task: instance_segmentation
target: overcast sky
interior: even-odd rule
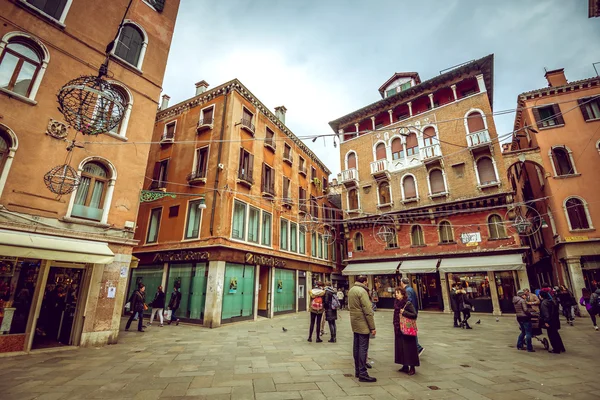
[[[522,92],[547,86],[543,69],[565,68],[567,80],[572,81],[596,76],[592,63],[600,61],[600,18],[587,19],[587,0],[525,0],[505,1],[438,0],[434,1],[356,0],[182,0],[166,72],[164,93],[171,95],[171,105],[193,96],[195,82],[205,79],[213,88],[236,77],[269,108],[285,105],[287,109],[286,124],[297,136],[328,134],[332,132],[328,122],[380,99],[377,89],[395,72],[417,71],[423,81],[439,74],[440,70],[493,53],[495,57],[494,111],[516,108],[516,96]],[[333,172],[332,179],[340,171],[339,148],[333,149],[332,138],[306,143]],[[500,135],[512,131],[514,114],[494,118]]]

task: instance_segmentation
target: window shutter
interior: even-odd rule
[[[248,154],[248,160],[249,158],[248,165],[248,172],[247,176],[249,181],[252,182],[253,182],[253,162],[254,158],[252,154]]]
[[[275,177],[274,170],[268,167],[267,167],[269,171],[269,178],[268,183],[269,181],[269,193],[275,194]]]
[[[398,138],[397,138],[393,140],[392,145],[392,153],[398,153],[403,150],[403,147],[400,139]]]
[[[158,12],[162,12],[164,10],[165,0],[153,0],[153,2],[152,2],[154,7]]]
[[[159,162],[155,162],[152,178],[153,178],[153,181],[158,181],[160,177],[160,173],[161,163]]]
[[[356,157],[355,153],[352,153],[348,155],[348,169],[356,168]]]
[[[492,160],[486,157],[479,160],[477,166],[478,171],[480,180],[480,184],[483,185],[496,182],[496,177],[493,165]]]
[[[588,229],[589,225],[587,220],[587,216],[583,204],[577,199],[572,198],[566,202],[567,212],[571,225],[571,229]]]
[[[168,172],[169,160],[165,160],[164,163],[164,173],[162,179],[163,182],[168,182],[168,176],[167,178]]]
[[[541,121],[542,119],[540,115],[539,110],[538,108],[533,108],[532,110],[534,117],[536,121],[536,124],[538,128],[542,128],[543,126]]]
[[[480,131],[485,129],[485,125],[481,113],[477,112],[471,112],[467,117],[467,124],[469,132],[470,133],[472,133]]]
[[[406,199],[409,199],[417,197],[415,184],[414,179],[412,176],[408,176],[403,180],[404,194]]]
[[[432,194],[441,193],[445,192],[446,191],[444,183],[443,174],[441,170],[438,169],[434,170],[430,173],[430,182]]]
[[[406,142],[406,147],[409,148],[417,147],[418,145],[417,136],[413,133],[412,133],[407,137]]]
[[[382,143],[380,143],[376,148],[376,159],[379,160],[386,159],[386,149],[384,144]]]
[[[577,100],[579,106],[583,116],[584,120],[587,121],[590,119],[590,115],[589,115],[586,107],[585,104],[587,102],[591,99],[589,98],[583,98]]]
[[[553,104],[552,106],[554,118],[556,121],[558,125],[564,125],[565,123],[564,119],[561,112],[560,108],[558,104]]]
[[[267,183],[266,166],[263,162],[262,166],[261,181],[261,191],[265,193],[268,186]]]
[[[244,162],[244,149],[242,148],[240,148],[239,160],[238,169],[238,178],[241,179],[243,178],[246,171],[244,171],[243,160]]]

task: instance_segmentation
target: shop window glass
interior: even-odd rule
[[[462,285],[466,293],[467,298],[472,302],[475,309],[474,311],[481,312],[492,312],[493,310],[488,276],[487,272],[476,272],[474,273],[460,273],[448,274],[448,281],[450,285],[453,282]]]
[[[363,235],[360,232],[356,234],[354,240],[354,250],[357,251],[363,251],[364,249]]]
[[[155,243],[158,241],[158,237],[162,212],[162,208],[157,208],[152,210],[151,209],[150,219],[149,223],[148,228],[146,243]]]
[[[24,260],[11,257],[2,257],[0,260],[0,325],[2,328],[0,331],[0,336],[10,334],[21,334],[25,333],[28,319],[31,309],[34,292],[37,284],[41,261],[30,259]]]
[[[290,251],[295,252],[297,252],[297,231],[298,225],[295,223],[290,223]]]
[[[390,230],[390,239],[387,243],[387,248],[390,249],[397,248],[398,246],[396,229],[392,228]]]
[[[423,231],[421,227],[422,226],[416,225],[411,228],[411,235],[412,245],[416,246],[420,246],[425,245]]]
[[[274,312],[291,311],[295,311],[296,293],[296,286],[295,271],[276,268],[275,271],[275,292],[273,298],[274,308]]]
[[[398,282],[395,275],[377,275],[373,277],[374,281],[374,285],[380,299],[383,298],[393,298],[394,296],[395,290],[398,285]]]
[[[207,279],[207,267],[206,263],[186,263],[182,264],[171,264],[169,267],[167,286],[164,291],[166,295],[166,305],[168,305],[171,294],[176,286],[181,294],[181,299],[180,306],[177,312],[176,317],[197,320],[203,320],[205,304]],[[146,287],[146,300],[155,294]]]
[[[495,278],[497,290],[498,298],[500,303],[500,307],[502,312],[513,313],[515,312],[514,306],[512,302],[513,297],[517,294],[517,288],[514,271],[503,271],[501,272],[495,272]]]
[[[253,313],[254,297],[254,288],[255,282],[254,275],[255,267],[248,265],[226,263],[225,268],[225,281],[223,293],[222,313],[221,317],[222,321],[231,320],[235,318],[241,318],[252,317]]]

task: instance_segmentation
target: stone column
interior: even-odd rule
[[[454,84],[455,85],[451,85],[452,93],[453,91],[454,101],[458,100],[457,99],[457,94],[456,90],[457,86]]]
[[[498,296],[494,273],[493,271],[488,271],[488,278],[490,286],[490,293],[492,301],[493,307],[493,315],[498,316],[502,315]]]
[[[372,129],[375,130],[375,117],[373,117],[375,116],[371,117],[372,125]]]
[[[521,270],[516,271],[517,278],[519,283],[518,287],[521,289],[527,288],[531,289],[530,286],[528,278],[527,272],[525,269]]]
[[[390,124],[394,123],[393,122],[393,110],[389,109],[391,110],[388,110],[388,112],[390,120]]]
[[[210,261],[208,274],[206,295],[205,308],[204,326],[211,328],[215,328],[221,325],[222,306],[224,285],[225,269],[225,261]]]
[[[310,311],[310,292],[312,289],[312,272],[308,271],[306,273],[306,286],[305,293],[306,309]]]
[[[409,108],[409,116],[411,117],[413,116],[412,103],[413,102],[408,102],[407,104]]]
[[[267,302],[268,314],[269,318],[273,318],[274,316],[274,295],[275,289],[274,291],[275,283],[275,269],[276,268],[272,267],[269,270],[269,289],[267,295]]]
[[[163,265],[163,273],[161,281],[162,287],[163,285],[163,290],[165,293],[165,294],[169,293],[169,288],[167,287],[168,279],[168,273],[169,263],[167,262],[166,261]]]
[[[431,109],[434,109],[435,108],[434,101],[434,96],[433,94],[429,94],[428,96],[430,101]]]
[[[580,256],[573,258],[566,258],[567,271],[570,277],[572,287],[570,289],[574,296],[577,301],[577,306],[582,316],[587,316],[589,315],[585,307],[580,307],[578,301],[581,296],[582,290],[585,286]]]
[[[481,74],[480,74],[476,76],[479,90],[482,93],[487,91],[486,88],[483,75]]]
[[[299,272],[297,269],[295,272],[295,312],[298,313],[299,306],[298,303],[298,299],[299,295],[298,291],[299,283]]]
[[[444,313],[452,313],[451,304],[448,286],[448,282],[446,278],[446,273],[440,272],[440,282],[442,293],[442,299],[444,306]]]

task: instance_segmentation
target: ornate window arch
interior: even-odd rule
[[[492,214],[488,216],[487,222],[489,233],[489,237],[492,239],[497,239],[506,238],[506,233],[503,221],[501,216],[497,214]]]
[[[123,116],[121,122],[108,133],[112,135],[116,135],[120,138],[127,139],[127,130],[130,117],[133,105],[134,100],[132,92],[123,84],[119,82],[115,81],[110,81],[123,96],[127,102]]]
[[[577,174],[577,172],[573,157],[572,152],[566,145],[553,145],[549,150],[548,155],[551,161],[552,166],[554,174],[554,176],[566,176],[570,175]]]
[[[427,179],[430,196],[439,196],[447,194],[448,191],[447,186],[445,172],[442,168],[432,168],[427,175]]]
[[[433,145],[438,143],[438,141],[439,133],[436,125],[430,124],[423,127],[422,126],[423,138],[423,143],[425,147]]]
[[[11,168],[15,153],[18,148],[18,141],[17,137],[13,131],[5,125],[0,123],[0,195],[1,197],[9,172]]]
[[[454,242],[454,235],[452,226],[450,222],[446,220],[439,222],[438,229],[438,231],[440,242],[445,244]]]
[[[131,20],[125,20],[119,34],[118,38],[112,51],[113,55],[133,66],[141,71],[148,43],[148,35],[141,25]]]
[[[80,183],[76,191],[74,191],[71,197],[66,217],[94,221],[106,225],[114,191],[114,187],[117,177],[117,173],[116,169],[112,163],[104,158],[96,156],[92,156],[81,161],[78,170],[80,178]]]
[[[425,244],[424,235],[422,227],[419,225],[413,225],[411,228],[411,244],[414,246],[424,246]]]
[[[391,147],[392,160],[400,160],[405,158],[404,142],[405,140],[403,137],[396,135],[390,139]]]
[[[416,178],[413,174],[408,173],[404,175],[401,179],[401,189],[402,197],[403,201],[412,200],[419,200],[418,190],[418,186]]]
[[[563,207],[570,231],[585,229],[585,230],[594,229],[589,211],[587,202],[579,196],[570,196],[564,200]]]
[[[346,153],[345,158],[345,170],[353,168],[358,169],[358,157],[357,153],[353,150],[350,150]]]
[[[374,144],[373,149],[373,156],[375,161],[388,159],[387,158],[387,146],[385,142],[386,141],[380,140]]]
[[[483,130],[487,130],[488,126],[485,114],[481,109],[472,108],[464,114],[464,123],[466,134],[474,133]]]
[[[5,34],[0,43],[0,87],[2,91],[9,92],[18,98],[27,100],[31,102],[35,102],[35,98],[48,65],[50,58],[49,52],[44,44],[32,35],[22,32],[10,32]]]
[[[354,251],[363,251],[364,249],[364,240],[363,236],[361,232],[357,232],[354,236],[353,242],[354,244]]]

